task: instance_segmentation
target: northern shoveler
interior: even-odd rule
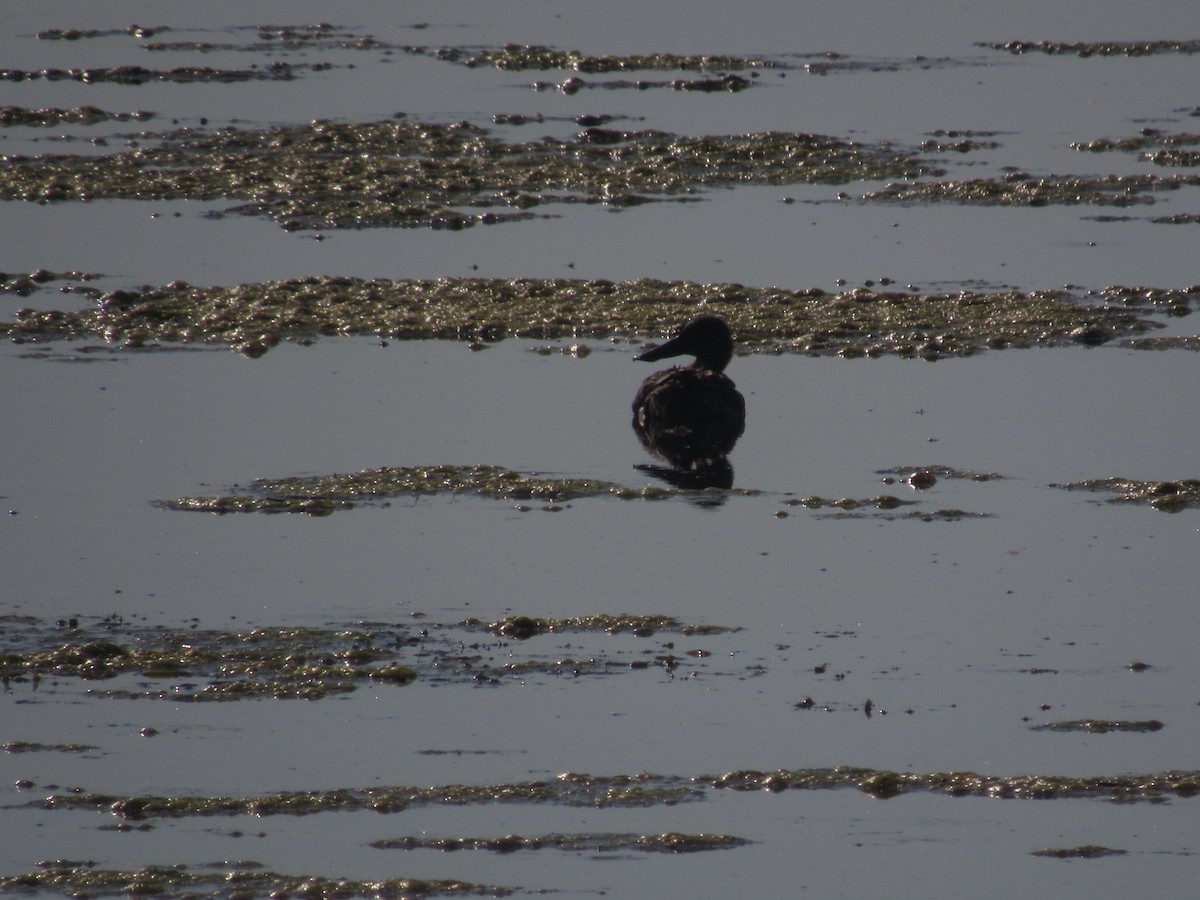
[[[647,450],[680,468],[696,468],[722,460],[731,451],[744,430],[746,401],[723,371],[733,356],[733,339],[727,324],[717,316],[703,316],[686,325],[676,337],[635,357],[636,360],[651,362],[675,356],[692,355],[696,359],[690,366],[678,366],[653,374],[642,383],[633,403],[633,427]]]

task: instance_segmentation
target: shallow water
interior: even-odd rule
[[[321,337],[310,346],[284,342],[257,360],[214,348],[127,351],[92,339],[0,346],[3,477],[1,653],[107,639],[147,647],[164,636],[249,634],[254,629],[372,629],[431,651],[459,645],[480,672],[514,665],[499,683],[426,668],[408,644],[396,652],[421,673],[411,685],[364,679],[319,699],[190,700],[213,673],[80,678],[68,669],[6,680],[0,761],[1,878],[58,858],[130,873],[151,865],[351,878],[455,878],[484,885],[628,897],[680,894],[959,896],[965,878],[981,897],[1178,895],[1196,880],[1200,835],[1190,794],[1014,799],[915,790],[885,799],[866,788],[737,791],[712,786],[724,773],[856,766],[888,772],[1103,778],[1193,770],[1200,733],[1193,556],[1200,531],[1194,508],[1174,514],[1051,485],[1115,476],[1155,480],[1196,477],[1195,354],[1116,347],[993,351],[939,362],[738,355],[729,370],[748,400],[748,430],[731,457],[739,494],[646,501],[587,496],[545,507],[471,496],[396,497],[323,516],[183,513],[155,505],[180,497],[229,494],[257,479],[421,465],[484,463],[542,475],[657,485],[629,423],[628,401],[649,370],[627,340],[588,340],[584,358],[513,339],[473,351],[464,343]],[[1145,172],[1132,154],[1079,154],[1069,142],[1193,128],[1195,55],[1095,58],[993,52],[974,41],[1166,39],[1188,34],[1185,14],[1137,10],[921,10],[756,8],[758,15],[643,15],[514,8],[360,5],[351,12],[318,3],[213,5],[169,21],[155,5],[48,5],[4,23],[4,67],[248,65],[276,57],[239,51],[147,54],[129,36],[39,42],[38,29],[170,24],[172,40],[249,41],[238,25],[327,21],[395,43],[491,47],[514,40],[603,53],[711,51],[779,56],[837,50],[865,67],[817,77],[795,69],[738,94],[587,90],[571,95],[528,88],[572,73],[469,69],[418,55],[326,49],[282,57],[347,65],[284,82],[126,86],[37,81],[6,84],[4,105],[154,110],[148,123],[0,130],[4,154],[83,152],[55,135],[118,136],[182,123],[256,127],[326,118],[489,122],[494,113],[623,115],[621,126],[707,135],[779,128],[915,146],[936,128],[996,132],[999,148],[944,159],[954,177],[990,177],[1007,165],[1041,174]],[[833,289],[885,278],[926,289],[1195,284],[1195,225],[1151,224],[1149,215],[1196,211],[1196,188],[1164,193],[1152,207],[872,205],[855,199],[878,184],[716,188],[689,204],[544,207],[552,217],[453,232],[401,229],[288,233],[266,218],[205,218],[225,202],[0,203],[0,269],[99,272],[101,289],[171,282],[230,284],[309,275],[660,278]],[[63,808],[70,796],[252,798],[291,792],[554,782],[564,772],[682,779],[692,793],[640,805],[559,800],[420,803],[389,814],[329,807],[307,814],[120,816],[106,806]],[[376,849],[381,839],[669,833],[734,835],[752,844],[704,852]],[[734,631],[607,634],[582,628],[517,640],[470,625],[516,615],[552,618],[653,614]],[[1004,478],[941,478],[927,491],[884,481],[889,471],[931,465]],[[0,321],[24,307],[75,309],[88,300],[51,289],[0,299]],[[796,498],[875,498],[887,493],[913,505],[806,508]],[[571,121],[507,127],[514,140],[574,133]],[[1088,720],[1162,727],[1108,731],[1034,729]],[[1126,852],[1094,859],[1030,856],[1089,845]],[[881,70],[920,54],[946,63]],[[1170,334],[1196,333],[1188,315],[1168,322]]]

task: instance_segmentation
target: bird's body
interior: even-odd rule
[[[733,355],[733,340],[727,325],[718,317],[706,316],[693,321],[673,339],[636,357],[644,362],[682,355],[692,355],[697,358],[691,365],[674,367],[651,375],[642,384],[633,403],[633,426],[644,446],[652,453],[679,467],[692,468],[724,458],[732,449],[743,432],[745,423],[745,400],[723,371]]]

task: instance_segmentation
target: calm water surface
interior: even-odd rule
[[[12,682],[0,697],[2,741],[90,745],[88,752],[0,753],[0,877],[33,870],[41,859],[91,860],[103,870],[252,861],[277,872],[367,879],[411,876],[607,896],[812,896],[980,897],[1182,895],[1200,874],[1196,801],[992,800],[914,793],[883,801],[857,791],[708,792],[680,805],[598,808],[544,803],[417,807],[401,813],[160,819],[147,830],[115,831],[110,813],[40,809],[37,798],[74,789],[123,795],[241,796],[376,786],[521,783],[562,774],[700,776],[735,771],[859,766],[897,771],[1102,776],[1195,769],[1200,733],[1194,562],[1200,521],[1048,485],[1111,476],[1158,479],[1196,477],[1196,355],[1111,348],[995,352],[937,363],[739,355],[729,370],[749,401],[749,428],[733,456],[737,486],[758,491],[712,505],[579,498],[555,513],[477,497],[401,499],[323,517],[190,515],[156,508],[155,501],[228,491],[253,479],[439,463],[482,464],[638,486],[654,482],[628,422],[628,402],[646,373],[629,342],[592,340],[583,359],[510,340],[474,353],[459,343],[322,339],[309,348],[286,344],[253,361],[221,350],[126,353],[88,343],[0,346],[3,615],[77,619],[91,636],[108,614],[149,630],[446,625],[472,617],[655,614],[740,630],[710,635],[539,635],[522,652],[624,661],[677,653],[683,662],[578,677],[532,673],[489,688],[455,681],[373,685],[323,699],[200,703],[96,698],[79,679]],[[92,138],[208,121],[208,127],[409,116],[490,126],[496,112],[562,117],[509,132],[520,139],[573,134],[579,113],[619,114],[630,126],[698,135],[784,128],[913,146],[938,129],[996,132],[1000,148],[947,161],[957,176],[992,175],[1007,165],[1047,174],[1144,171],[1132,156],[1076,154],[1069,142],[1194,128],[1196,56],[1088,59],[995,53],[974,41],[1192,39],[1191,14],[1113,4],[920,5],[903,15],[873,3],[820,7],[558,9],[546,4],[211,4],[170,15],[157,4],[39,4],[36,12],[0,12],[0,67],[244,65],[271,61],[239,51],[147,57],[129,37],[39,42],[38,29],[170,24],[188,40],[250,41],[242,26],[327,21],[392,42],[458,46],[541,43],[598,53],[707,52],[804,56],[832,49],[871,66],[821,77],[794,70],[738,95],[695,95],[664,91],[533,92],[528,85],[567,74],[470,70],[424,57],[333,49],[290,59],[350,65],[287,82],[129,87],[42,81],[4,84],[0,105],[151,109],[150,123],[0,131],[2,154],[82,153]],[[549,218],[453,233],[400,230],[288,234],[265,220],[204,217],[221,203],[0,204],[0,270],[99,271],[103,288],[162,283],[231,284],[322,273],[375,277],[497,276],[684,279],[831,289],[885,277],[926,290],[1197,283],[1195,226],[1152,225],[1148,215],[1196,211],[1196,190],[1175,192],[1123,222],[1096,222],[1094,208],[879,207],[841,201],[876,185],[714,190],[696,204],[653,204],[621,212],[565,205]],[[667,832],[729,834],[754,842],[736,849],[690,854],[380,850],[370,844],[391,838]],[[944,479],[924,493],[882,483],[884,469],[931,464],[1004,476],[996,480]],[[793,497],[870,498],[886,492],[918,505],[848,516],[786,504]],[[1036,732],[1031,725],[1089,719],[1164,723],[1151,733]],[[0,320],[22,306],[68,307],[78,299],[45,291],[0,299]],[[1127,852],[1099,859],[1044,859],[1032,851],[1093,845]],[[907,510],[968,512],[950,521],[901,518]]]

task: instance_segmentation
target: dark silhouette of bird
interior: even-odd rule
[[[679,469],[692,470],[713,468],[732,472],[725,458],[745,430],[745,400],[723,371],[733,357],[733,338],[725,321],[715,316],[703,316],[686,325],[676,337],[637,356],[637,360],[651,362],[666,358],[687,355],[695,356],[694,363],[654,373],[643,382],[633,402],[633,427],[645,449]]]

